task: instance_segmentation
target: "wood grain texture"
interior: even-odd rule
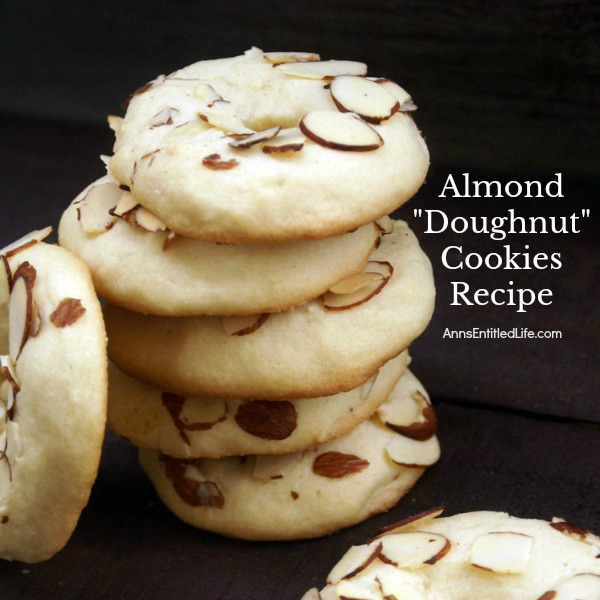
[[[237,54],[254,45],[270,50],[307,50],[320,52],[324,58],[347,58],[367,61],[372,73],[394,77],[412,93],[422,111],[418,118],[437,163],[508,172],[562,170],[584,178],[597,178],[595,159],[599,151],[600,126],[596,117],[600,104],[600,5],[593,1],[511,0],[503,3],[453,2],[406,0],[380,3],[376,8],[367,1],[339,2],[310,0],[279,2],[231,0],[225,3],[157,0],[146,1],[142,12],[136,4],[105,0],[88,4],[67,0],[57,6],[38,0],[4,0],[0,22],[0,64],[4,78],[0,91],[0,112],[100,123],[107,114],[120,112],[120,103],[134,89],[161,73],[166,73],[197,60]]]

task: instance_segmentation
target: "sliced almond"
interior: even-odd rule
[[[10,296],[8,313],[9,331],[9,355],[12,361],[16,362],[30,334],[33,315],[33,286],[35,281],[36,273],[34,268],[29,263],[25,262],[20,265],[14,275],[13,287]]]
[[[264,142],[276,136],[280,132],[281,128],[277,126],[269,128],[250,134],[240,137],[229,142],[229,146],[234,148],[243,149],[249,148],[254,145]]]
[[[52,312],[49,317],[50,322],[57,328],[63,328],[71,326],[79,320],[86,313],[86,309],[83,305],[80,299],[67,297],[61,300]]]
[[[218,486],[215,482],[209,481],[202,475],[196,466],[188,461],[174,458],[161,454],[160,459],[164,465],[166,477],[171,480],[173,488],[183,502],[191,506],[204,506],[218,508],[222,508],[225,502],[224,497]]]
[[[262,149],[263,152],[269,154],[276,154],[294,152],[300,151],[303,147],[307,137],[301,132],[299,127],[293,127],[291,128],[281,129],[278,134],[264,143]]]
[[[382,545],[380,559],[399,568],[415,569],[427,565],[433,565],[449,552],[451,545],[449,540],[444,535],[423,531],[388,534],[379,539]]]
[[[225,331],[228,335],[233,335],[240,336],[247,335],[254,332],[265,323],[269,315],[266,313],[256,315],[235,315],[222,317],[222,324]]]
[[[212,105],[215,101],[220,100],[224,100],[219,93],[210,85],[206,83],[201,83],[194,89],[194,96],[204,102],[208,105]]]
[[[219,154],[215,153],[203,157],[202,161],[202,165],[212,170],[229,170],[234,168],[238,166],[239,162],[236,158],[227,159],[223,159]]]
[[[208,506],[218,508],[222,508],[224,505],[224,497],[218,486],[215,482],[208,481],[194,465],[188,464],[185,470],[185,475],[189,480],[197,482],[197,486],[195,491],[199,506]]]
[[[338,295],[346,295],[351,294],[366,287],[373,283],[382,281],[384,278],[382,274],[374,272],[363,272],[351,275],[338,282],[329,288],[329,292]]]
[[[31,338],[37,336],[41,328],[42,321],[40,311],[38,305],[33,298],[32,305],[32,315],[29,334]]]
[[[131,192],[127,191],[123,191],[123,192],[117,203],[117,204],[113,211],[113,214],[122,217],[127,213],[131,211],[136,208],[139,204]]]
[[[13,362],[8,355],[0,355],[0,370],[4,378],[8,383],[12,387],[13,391],[18,392],[20,388],[16,371],[15,367]]]
[[[394,230],[394,221],[391,217],[386,215],[375,221],[375,225],[378,231],[383,235],[387,234],[391,234]]]
[[[299,600],[322,600],[322,598],[317,588],[311,588],[305,592],[301,599]]]
[[[376,579],[381,589],[381,595],[384,600],[427,600],[425,596],[414,588],[407,580],[407,573],[388,564],[383,564],[377,567]]]
[[[385,425],[390,429],[415,440],[426,440],[433,436],[437,429],[437,418],[429,400],[423,390],[416,389],[408,395],[402,390],[397,389],[391,394],[390,400],[395,392],[403,394],[403,402],[385,402],[378,408],[377,413]]]
[[[103,233],[112,227],[117,220],[113,212],[124,192],[116,183],[111,182],[107,182],[92,186],[78,205],[77,210],[78,219],[83,230],[88,233],[95,234]]]
[[[117,133],[122,125],[123,121],[123,117],[121,117],[114,115],[108,115],[107,118],[107,122],[109,127],[113,132]]]
[[[140,205],[135,211],[135,218],[138,225],[147,231],[154,232],[165,231],[167,228],[165,222],[146,208]]]
[[[353,454],[349,454],[336,451],[328,451],[318,455],[313,462],[312,471],[318,476],[335,479],[341,478],[358,473],[369,467],[369,461]]]
[[[162,246],[163,251],[165,251],[172,246],[177,234],[174,232],[169,230],[166,235]]]
[[[319,61],[320,57],[318,54],[306,52],[265,52],[262,56],[266,61],[274,65],[293,62]]]
[[[343,112],[349,112],[357,114],[366,121],[372,123],[379,123],[391,117],[401,107],[395,96],[377,83],[363,77],[348,75],[343,75],[334,78],[330,85],[330,94],[336,106]]]
[[[542,595],[538,600],[598,600],[600,597],[600,575],[589,573],[581,573],[563,581],[547,592]]]
[[[562,518],[553,517],[550,526],[558,531],[575,539],[594,546],[598,546],[600,551],[600,538],[586,529]]]
[[[379,555],[382,547],[381,543],[371,544],[364,544],[351,546],[329,573],[327,577],[327,583],[334,585],[345,579],[349,579],[354,577],[369,566]]]
[[[248,434],[267,440],[284,440],[291,436],[296,429],[298,421],[298,413],[293,403],[288,401],[251,400],[240,404],[234,418],[238,426]]]
[[[6,403],[6,412],[9,419],[13,418],[14,409],[16,396],[16,392],[12,386],[9,386],[7,398]]]
[[[325,147],[342,151],[374,151],[383,145],[383,140],[377,131],[354,113],[343,113],[325,110],[316,110],[305,115],[301,120],[299,125],[301,132],[314,142]]]
[[[441,453],[438,439],[435,436],[423,441],[415,440],[402,435],[396,435],[386,449],[387,454],[392,461],[401,466],[412,468],[423,468],[428,467],[436,463],[439,459]]]
[[[479,536],[474,540],[471,550],[471,564],[475,567],[496,573],[507,574],[523,573],[529,564],[533,539],[531,536],[513,532],[493,532]]]
[[[163,404],[171,414],[172,418],[176,416],[179,426],[187,430],[207,430],[212,428],[216,424],[225,420],[228,410],[227,403],[220,399],[211,400],[207,399],[188,398],[177,396],[177,398],[181,398],[181,402],[173,403],[172,398],[176,395],[170,394],[162,394],[162,400]]]
[[[254,466],[252,474],[254,478],[265,480],[278,479],[285,476],[285,472],[296,464],[301,460],[301,452],[276,455],[255,455],[254,460]]]
[[[49,226],[42,229],[33,231],[23,236],[14,242],[6,246],[0,251],[0,255],[9,258],[39,242],[46,238],[52,231],[52,227]]]
[[[417,108],[408,92],[397,83],[387,78],[373,78],[373,80],[396,98],[400,105],[399,110],[402,112],[410,112],[416,110]]]
[[[10,295],[10,290],[12,286],[12,275],[8,261],[5,255],[0,255],[0,306],[4,306],[8,303]]]
[[[361,62],[342,60],[330,60],[326,61],[309,61],[287,62],[281,64],[275,65],[275,68],[289,75],[297,77],[319,80],[327,80],[340,75],[366,75],[367,71],[367,65]]]
[[[377,537],[394,533],[399,533],[408,526],[414,526],[417,524],[422,525],[439,516],[443,513],[445,507],[439,506],[413,515],[389,525],[382,530],[380,532]]]
[[[255,132],[244,125],[239,117],[235,113],[235,108],[231,102],[224,100],[218,99],[198,111],[199,117],[214,127],[222,130],[227,133],[240,134],[251,134]]]
[[[372,573],[363,573],[352,579],[340,581],[335,587],[335,598],[341,600],[384,600],[381,594],[379,583]]]
[[[150,128],[154,128],[167,125],[172,125],[174,121],[173,122],[173,118],[180,112],[177,109],[169,106],[163,108],[150,119]]]
[[[363,273],[352,275],[339,282],[330,288],[323,296],[323,304],[325,309],[330,311],[350,309],[366,302],[379,293],[385,286],[393,274],[393,267],[390,263],[383,261],[369,261]]]
[[[198,120],[186,122],[169,129],[167,133],[168,139],[172,139],[175,141],[181,138],[187,138],[205,133],[207,129],[206,122],[204,119],[199,118]],[[159,152],[157,151],[152,152],[144,156],[154,156],[154,152]]]

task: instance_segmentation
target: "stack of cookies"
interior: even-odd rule
[[[265,53],[255,47],[241,56],[200,62],[150,82],[130,97],[125,117],[109,119],[117,136],[107,175],[85,188],[64,213],[59,228],[59,242],[89,264],[97,292],[103,297],[110,360],[108,422],[114,433],[140,448],[140,462],[170,511],[194,526],[245,539],[270,540],[321,536],[358,522],[395,504],[439,456],[434,413],[426,391],[408,368],[408,345],[423,332],[432,315],[435,292],[430,263],[407,224],[387,216],[419,190],[428,169],[428,151],[410,114],[415,108],[407,92],[388,79],[369,76],[363,62],[324,60],[311,53]]]

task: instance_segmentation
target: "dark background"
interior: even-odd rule
[[[525,517],[549,518],[558,514],[600,533],[599,491],[600,412],[597,359],[599,346],[597,201],[599,194],[600,2],[555,0],[490,2],[393,1],[376,4],[367,1],[209,2],[150,0],[145,2],[0,0],[0,247],[34,228],[57,224],[63,210],[78,192],[104,172],[98,156],[111,153],[112,135],[106,124],[107,114],[123,114],[119,104],[144,82],[198,60],[239,54],[254,45],[266,50],[314,51],[323,57],[366,61],[372,74],[393,78],[410,91],[419,108],[415,117],[430,147],[432,166],[425,186],[398,214],[409,222],[432,261],[438,289],[436,312],[428,331],[413,345],[413,369],[431,392],[439,417],[443,458],[391,512],[325,539],[281,544],[247,544],[191,529],[176,520],[160,504],[137,467],[134,451],[108,434],[98,480],[76,533],[63,552],[41,565],[0,564],[4,598],[172,598],[178,594],[217,599],[299,598],[309,586],[322,583],[327,572],[349,544],[361,542],[383,525],[430,506],[445,504],[447,513],[484,509],[503,510]],[[578,234],[513,236],[501,242],[475,234],[425,234],[425,220],[414,217],[413,209],[441,208],[450,216],[497,216],[513,207],[521,216],[565,216],[591,209]],[[498,252],[506,242],[518,251],[561,253],[561,270],[451,272],[442,266],[439,255],[448,245],[463,245],[465,252]],[[466,171],[476,180],[549,180],[562,173],[564,198],[438,198],[449,173],[459,180]],[[553,303],[518,314],[510,307],[451,307],[451,280],[465,280],[474,288],[521,287],[553,289]],[[444,340],[444,330],[474,327],[556,329],[564,332],[561,340]]]

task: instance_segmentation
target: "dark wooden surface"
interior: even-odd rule
[[[56,224],[68,202],[85,186],[104,172],[98,155],[110,152],[112,137],[103,120],[131,90],[148,79],[198,59],[240,52],[253,44],[269,49],[317,50],[328,58],[349,57],[367,61],[376,71],[399,79],[415,96],[420,107],[417,118],[432,151],[432,167],[425,187],[397,214],[407,219],[433,263],[438,292],[433,322],[413,347],[413,369],[431,392],[439,417],[442,459],[391,512],[321,540],[252,544],[223,538],[185,526],[163,508],[138,467],[133,449],[107,434],[101,467],[90,501],[67,548],[43,564],[0,563],[1,598],[22,600],[44,598],[170,599],[179,596],[229,600],[298,599],[309,586],[322,583],[328,570],[349,544],[361,542],[385,524],[435,505],[446,504],[448,513],[482,509],[502,510],[524,517],[550,518],[557,514],[600,533],[600,409],[597,358],[599,346],[597,201],[600,190],[598,163],[598,2],[526,2],[486,3],[388,2],[374,12],[371,3],[294,2],[268,5],[276,27],[268,20],[265,6],[253,11],[252,3],[146,2],[143,16],[126,3],[100,2],[87,6],[67,0],[60,7],[31,0],[9,0],[0,4],[0,61],[3,77],[0,87],[0,247],[32,229]],[[508,241],[516,250],[527,244],[537,252],[560,252],[564,267],[556,271],[449,271],[440,262],[445,247],[461,244],[470,252],[494,252],[504,244],[479,234],[426,234],[424,220],[413,213],[417,209],[442,209],[450,216],[495,216],[513,207],[524,215],[560,216],[591,209],[578,235],[514,236]],[[477,179],[550,179],[556,171],[564,174],[563,198],[534,200],[438,198],[447,176],[469,172]],[[451,307],[451,281],[458,279],[493,290],[512,280],[520,286],[553,289],[554,302],[517,315],[511,307]],[[444,329],[463,330],[474,327],[557,329],[564,333],[561,340],[444,340]]]

